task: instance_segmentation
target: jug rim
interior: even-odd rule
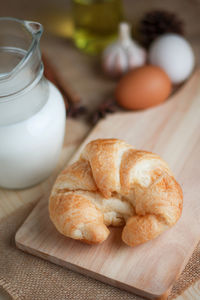
[[[32,37],[32,40],[27,52],[21,60],[11,71],[6,74],[1,76],[0,79],[0,81],[2,81],[6,80],[14,75],[18,69],[23,68],[23,67],[26,63],[32,54],[34,50],[37,46],[41,36],[43,32],[43,27],[41,23],[33,21],[24,20],[12,17],[0,17],[0,22],[3,21],[9,21],[16,22],[19,24],[23,25],[26,30],[31,33]],[[35,31],[33,27],[34,26],[36,27]]]

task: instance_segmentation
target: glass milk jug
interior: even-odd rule
[[[7,188],[24,188],[38,183],[47,177],[53,170],[56,166],[63,142],[65,129],[65,108],[61,94],[53,84],[46,80],[43,74],[43,65],[41,59],[40,47],[39,43],[42,32],[42,26],[38,23],[20,20],[12,18],[0,18],[0,186]]]

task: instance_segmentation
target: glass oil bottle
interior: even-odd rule
[[[122,6],[121,0],[73,0],[72,4],[72,8],[75,28],[74,33],[74,41],[76,46],[81,49],[90,54],[95,54],[99,53],[112,41],[117,37],[118,25],[121,21],[123,19]]]

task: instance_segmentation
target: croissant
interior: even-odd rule
[[[167,164],[157,155],[150,152],[137,150],[123,141],[116,139],[99,139],[93,141],[86,145],[78,161],[64,169],[58,177],[53,187],[49,201],[49,209],[50,217],[55,226],[60,233],[68,237],[90,243],[101,243],[108,237],[109,233],[108,226],[120,226],[124,225],[122,232],[122,239],[128,246],[135,246],[143,243],[155,238],[167,229],[174,225],[181,216],[183,197],[181,188],[173,176]]]

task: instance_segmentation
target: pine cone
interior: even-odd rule
[[[183,22],[173,13],[166,11],[158,10],[154,10],[156,11],[151,11],[145,14],[138,26],[138,31],[140,42],[141,44],[147,48],[148,48],[154,39],[161,35],[165,33],[176,33],[182,35],[183,35]]]

